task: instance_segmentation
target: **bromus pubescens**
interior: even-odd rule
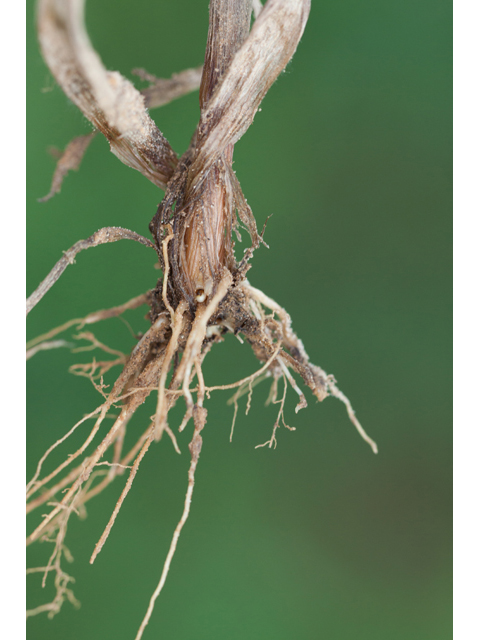
[[[186,407],[179,431],[193,425],[187,490],[183,514],[176,528],[157,589],[136,637],[141,637],[166,578],[182,528],[188,516],[207,415],[206,403],[212,391],[232,389],[236,417],[238,397],[248,392],[250,399],[254,385],[265,378],[271,382],[269,401],[279,407],[271,438],[261,446],[276,447],[277,428],[286,424],[283,415],[288,388],[297,396],[297,412],[308,404],[295,376],[301,379],[319,401],[330,395],[340,398],[361,435],[376,452],[376,445],[363,431],[348,400],[338,388],[333,377],[311,363],[301,341],[292,329],[289,313],[246,279],[254,250],[264,241],[232,167],[234,146],[252,122],[264,95],[293,55],[304,30],[310,7],[310,0],[269,0],[264,6],[253,0],[212,0],[204,68],[188,70],[166,80],[159,80],[142,71],[137,72],[152,85],[141,92],[117,72],[107,71],[88,40],[83,21],[83,0],[38,0],[38,31],[43,57],[60,86],[96,128],[94,133],[73,140],[59,160],[48,198],[58,191],[68,170],[77,168],[96,130],[105,135],[114,154],[166,192],[150,224],[151,240],[119,227],[104,228],[72,246],[27,301],[27,312],[34,307],[81,250],[127,238],[141,243],[156,253],[163,275],[151,290],[115,308],[98,311],[63,325],[28,343],[29,357],[41,350],[66,345],[59,335],[74,327],[82,330],[81,337],[105,353],[107,359],[73,367],[74,372],[88,376],[103,397],[102,403],[77,423],[45,452],[27,489],[28,512],[48,503],[50,509],[28,539],[29,543],[46,538],[53,541],[53,551],[45,566],[31,570],[44,572],[44,582],[52,576],[57,590],[54,600],[29,612],[56,614],[66,598],[76,603],[62,560],[68,552],[65,540],[69,518],[119,476],[128,477],[112,514],[91,556],[92,563],[103,547],[148,448],[166,433],[178,449],[175,435],[168,420],[170,410],[179,400]],[[201,115],[188,150],[179,158],[149,116],[148,110],[199,87]],[[210,349],[231,333],[249,343],[260,363],[257,371],[233,384],[207,386],[201,366]],[[147,304],[151,325],[128,357],[102,344],[91,331],[91,325]],[[47,456],[83,423],[93,418],[94,424],[83,444],[52,471],[44,472]],[[128,451],[124,446],[126,428],[131,417],[152,392],[157,396],[156,411],[148,427]],[[249,231],[251,243],[239,262],[234,255],[234,238],[239,238],[239,226]],[[103,383],[103,375],[117,364],[123,368],[109,392]],[[120,410],[110,430],[100,439],[99,431],[109,411]]]

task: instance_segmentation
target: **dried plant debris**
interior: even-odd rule
[[[75,349],[101,350],[101,359],[72,366],[71,372],[88,377],[102,396],[102,404],[82,418],[44,453],[27,488],[27,511],[49,506],[39,525],[28,535],[27,543],[50,539],[54,548],[45,566],[30,570],[43,573],[43,584],[52,575],[57,592],[53,601],[28,612],[57,614],[66,598],[76,604],[62,561],[71,559],[64,542],[71,513],[83,514],[87,502],[120,476],[129,473],[122,492],[90,559],[92,563],[103,547],[143,459],[152,443],[167,435],[178,452],[178,442],[168,423],[169,410],[182,398],[186,408],[179,430],[183,431],[192,419],[191,461],[184,510],[176,528],[159,582],[136,637],[141,638],[167,576],[180,533],[188,517],[207,414],[204,404],[213,391],[233,389],[234,424],[240,395],[248,394],[247,412],[255,385],[267,378],[271,383],[269,401],[280,406],[270,439],[258,446],[276,447],[278,427],[286,425],[283,412],[289,387],[297,398],[296,412],[308,405],[296,375],[320,401],[330,395],[340,398],[359,433],[376,452],[376,445],[362,429],[346,396],[337,388],[335,378],[311,363],[302,343],[293,331],[289,314],[246,279],[251,257],[263,239],[232,168],[234,146],[252,122],[263,97],[293,55],[304,30],[310,7],[310,0],[269,0],[265,5],[249,0],[212,0],[204,69],[188,70],[168,80],[159,80],[142,71],[136,72],[152,85],[142,93],[118,73],[107,71],[91,45],[83,25],[83,0],[38,0],[38,31],[44,59],[64,92],[107,139],[113,152],[126,164],[138,170],[166,193],[150,225],[153,242],[131,231],[119,228],[104,228],[72,246],[27,301],[28,314],[82,249],[121,239],[133,239],[154,250],[164,275],[152,290],[114,308],[97,311],[56,328],[27,344],[29,357],[45,349],[73,346],[58,336],[74,326],[77,330]],[[157,106],[200,86],[201,116],[190,146],[180,159],[149,116],[147,107]],[[231,333],[249,344],[261,364],[256,372],[232,385],[207,386],[201,366],[210,349]],[[86,327],[143,305],[148,305],[151,325],[128,356],[101,343]],[[152,392],[157,394],[157,407],[150,424],[130,449],[125,451],[125,433],[132,415]],[[92,135],[71,142],[60,159],[49,196],[58,191],[65,172],[77,167]],[[65,442],[76,430],[92,419],[94,423],[80,447],[53,470],[44,471],[50,453]],[[235,258],[233,239],[240,225],[248,230],[252,242],[239,263]],[[110,391],[104,384],[103,375],[115,366],[121,370]],[[115,420],[107,434],[100,438],[100,428],[113,411]]]
[[[49,192],[46,196],[39,198],[39,202],[45,202],[52,198],[55,194],[60,192],[63,181],[68,172],[72,170],[78,170],[85,154],[95,134],[95,132],[89,134],[76,137],[68,144],[63,153],[60,153],[52,181],[51,187]],[[58,155],[56,153],[51,155]]]

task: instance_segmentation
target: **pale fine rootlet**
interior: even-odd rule
[[[71,513],[81,513],[86,503],[119,476],[128,476],[112,514],[91,556],[92,563],[103,547],[148,448],[166,433],[178,450],[174,431],[168,423],[169,410],[180,400],[186,405],[180,432],[193,423],[187,491],[183,513],[174,533],[161,576],[136,637],[140,639],[151,615],[155,601],[165,582],[181,531],[188,517],[207,414],[205,403],[213,390],[233,389],[234,421],[239,397],[247,392],[251,398],[253,386],[263,379],[271,380],[270,402],[280,406],[271,437],[263,446],[275,447],[277,429],[284,423],[283,412],[288,387],[297,397],[296,412],[308,404],[295,376],[299,377],[320,402],[330,394],[341,400],[360,435],[377,451],[375,443],[366,435],[345,395],[337,387],[334,377],[311,363],[301,341],[292,330],[290,314],[246,279],[253,253],[263,240],[232,167],[234,145],[249,127],[266,92],[290,60],[303,33],[310,7],[310,0],[269,0],[264,6],[257,0],[212,0],[204,67],[189,70],[161,80],[140,69],[135,72],[151,86],[140,92],[121,74],[105,70],[84,29],[83,0],[39,0],[37,10],[38,34],[43,57],[60,87],[95,127],[93,133],[72,140],[59,159],[47,199],[59,191],[67,171],[78,167],[92,137],[99,131],[106,137],[114,154],[166,192],[150,224],[151,240],[119,227],[104,228],[71,247],[27,301],[27,314],[40,300],[81,250],[122,239],[136,240],[156,253],[163,276],[150,291],[114,308],[94,312],[56,328],[28,343],[28,358],[43,350],[71,345],[57,336],[73,327],[82,330],[79,337],[103,352],[106,359],[72,367],[73,372],[89,377],[104,399],[44,453],[27,488],[27,513],[41,506],[45,514],[27,539],[28,544],[44,538],[53,541],[53,550],[45,565],[28,571],[43,573],[43,584],[52,579],[57,590],[53,600],[27,613],[56,615],[66,598],[76,605],[69,575],[62,568],[69,553],[64,542]],[[231,333],[248,343],[261,364],[256,372],[233,384],[206,387],[201,366],[210,349]],[[188,150],[179,158],[149,115],[148,108],[155,108],[199,87],[201,116]],[[128,356],[103,345],[87,327],[147,304],[151,325]],[[158,399],[154,417],[130,451],[123,448],[129,419],[153,391]],[[63,443],[78,427],[93,418],[94,424],[82,445],[53,470],[43,471],[50,452]],[[239,263],[235,258],[233,237],[239,238],[239,227],[247,229],[252,243]],[[103,385],[103,375],[116,365],[122,369],[110,391]],[[97,437],[104,419],[117,408],[114,424],[102,439]]]

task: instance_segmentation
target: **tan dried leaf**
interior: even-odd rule
[[[79,166],[88,147],[96,132],[90,134],[79,136],[73,139],[67,146],[59,158],[54,173],[50,190],[46,196],[38,199],[39,202],[45,202],[51,198],[60,191],[64,179],[70,170],[78,170]]]
[[[168,142],[148,114],[143,96],[130,82],[119,73],[106,70],[90,42],[84,26],[84,0],[40,0],[38,4],[38,33],[43,56],[55,78],[65,93],[92,123],[109,141],[112,152],[125,164],[139,171],[160,188],[164,188],[172,175],[178,160]]]
[[[178,98],[199,88],[202,75],[203,66],[191,69],[187,69],[177,74],[173,74],[169,79],[157,78],[149,74],[142,69],[134,69],[133,73],[143,79],[153,83],[149,87],[142,89],[140,93],[144,96],[146,106],[151,109],[162,106]]]
[[[200,106],[203,111],[211,98],[219,82],[229,67],[234,56],[246,40],[249,34],[252,6],[251,0],[211,0],[209,10],[209,27],[200,93]]]
[[[310,9],[310,0],[269,0],[261,11],[248,37],[233,59],[227,71],[221,80],[202,115],[197,131],[197,154],[191,169],[191,175],[196,175],[192,186],[200,181],[207,170],[216,162],[227,146],[238,141],[252,123],[256,112],[265,94],[292,57],[303,33]]]

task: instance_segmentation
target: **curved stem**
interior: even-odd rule
[[[80,251],[103,244],[114,242],[123,239],[128,239],[136,241],[148,247],[155,248],[152,242],[140,235],[130,230],[119,227],[104,227],[85,240],[81,240],[74,244],[68,251],[64,252],[64,256],[59,260],[51,271],[27,300],[26,305],[26,314],[28,314],[38,303],[63,273],[69,264],[73,264],[76,256]]]

